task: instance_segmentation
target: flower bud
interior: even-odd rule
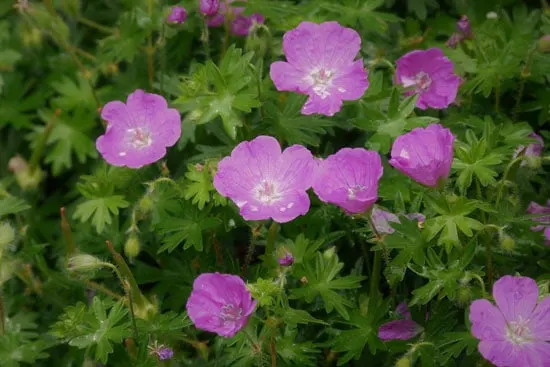
[[[3,250],[6,246],[11,244],[15,239],[16,234],[14,228],[7,222],[3,222],[5,223],[0,223],[0,259],[2,254]]]
[[[135,233],[131,233],[124,245],[124,252],[127,257],[132,259],[138,256],[140,252],[141,248],[139,239],[138,238]]]
[[[69,258],[68,264],[68,268],[70,271],[81,272],[89,272],[97,270],[104,266],[106,263],[102,261],[98,258],[94,256],[87,254],[78,254]]]
[[[515,242],[513,238],[505,234],[500,236],[500,244],[502,249],[507,252],[511,252],[514,250],[515,246]]]
[[[174,6],[171,11],[167,18],[167,22],[173,24],[182,24],[187,18],[187,12],[185,8],[180,6]]]
[[[332,259],[335,255],[335,248],[334,246],[328,249],[323,252],[323,257],[327,260],[328,260]]]
[[[286,249],[281,247],[278,251],[278,258],[277,260],[280,266],[286,267],[291,266],[294,262],[294,258],[291,252],[290,252]]]
[[[139,210],[141,214],[148,214],[152,209],[154,205],[154,202],[149,194],[146,194],[146,195],[142,197],[138,203]]]
[[[538,50],[541,52],[546,53],[550,52],[550,35],[545,35],[541,37],[538,42]]]
[[[409,367],[411,366],[411,362],[409,357],[406,356],[401,358],[396,362],[395,367]]]
[[[464,286],[460,286],[457,291],[457,301],[460,306],[464,307],[470,304],[472,297],[472,292],[469,286],[465,285]]]
[[[23,191],[36,189],[42,180],[44,175],[43,171],[38,168],[32,169],[27,163],[25,159],[18,155],[17,155],[9,160],[8,165],[9,170],[13,172],[15,176],[17,182]]]
[[[206,16],[213,16],[217,14],[219,10],[220,6],[220,4],[219,0],[200,0],[200,4],[199,8],[201,13]]]
[[[467,16],[462,16],[460,20],[457,22],[456,26],[457,30],[461,33],[466,37],[470,37],[472,33],[471,30],[471,25]]]

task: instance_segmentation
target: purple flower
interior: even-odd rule
[[[393,213],[374,207],[371,216],[374,226],[377,231],[382,234],[390,234],[395,231],[390,224],[391,222],[396,223],[400,223],[399,217]],[[425,217],[419,213],[412,213],[404,216],[411,220],[416,220],[421,223],[425,222]]]
[[[522,151],[524,156],[529,160],[534,158],[535,160],[542,155],[544,147],[544,141],[541,136],[533,132],[528,136],[538,141],[538,143],[530,143],[527,147],[523,146],[519,146],[514,153],[513,158],[517,158]],[[528,161],[521,161],[521,166],[524,166],[528,164]]]
[[[238,12],[235,10],[236,15],[231,25],[231,29],[233,34],[239,36],[247,36],[254,24],[263,24],[265,20],[261,14],[257,13],[247,16],[241,15],[242,11]]]
[[[180,24],[184,22],[187,18],[187,12],[185,8],[180,6],[174,6],[171,10],[171,12],[167,18],[167,22],[169,23],[176,24]]]
[[[448,178],[453,160],[453,147],[454,137],[450,130],[445,128],[439,124],[432,124],[425,128],[416,128],[409,132],[398,137],[392,146],[390,164],[403,173],[420,183],[430,187],[436,187],[440,180]]]
[[[549,214],[546,216],[539,216],[532,219],[534,221],[539,223],[538,225],[531,227],[531,230],[537,232],[544,231],[545,239],[545,244],[550,246],[550,200],[548,200],[546,207],[539,204],[535,202],[531,202],[527,210],[528,214]]]
[[[453,64],[443,53],[439,48],[432,48],[428,50],[416,50],[408,53],[403,56],[396,62],[397,66],[396,71],[396,82],[406,87],[414,87],[414,90],[407,91],[405,95],[420,94],[417,103],[417,107],[424,110],[430,107],[438,109],[446,108],[455,101],[457,93],[461,80],[453,71]]]
[[[213,332],[224,337],[232,337],[245,326],[254,311],[256,305],[256,301],[252,300],[250,292],[248,291],[244,282],[240,277],[231,274],[209,273],[205,273],[196,278],[193,285],[193,289],[186,305],[187,312],[190,318],[198,329]]]
[[[411,319],[411,316],[406,303],[402,302],[396,309],[396,315],[403,317],[403,319],[391,321],[380,326],[378,333],[378,338],[385,341],[390,340],[408,340],[418,335],[424,328]]]
[[[285,267],[291,266],[294,262],[295,259],[291,253],[285,250],[285,253],[283,257],[279,257],[277,261],[278,261],[279,265]]]
[[[164,347],[166,348],[161,348],[158,352],[158,354],[159,360],[163,361],[172,359],[174,353],[172,349],[170,348]]]
[[[199,8],[201,13],[206,16],[213,16],[217,14],[219,10],[220,6],[220,1],[218,0],[200,0],[200,4]]]
[[[457,47],[458,43],[462,41],[464,39],[463,35],[457,33],[453,33],[446,43],[446,45],[450,48],[454,49]]]
[[[281,147],[275,138],[268,136],[260,136],[250,141],[242,142],[234,148],[230,156],[220,161],[217,172],[214,178],[214,185],[216,189],[222,196],[229,197],[240,209],[240,213],[245,220],[262,220],[270,218],[279,223],[287,222],[307,213],[310,203],[307,191],[312,185],[315,166],[314,160],[309,150],[299,145],[294,145],[281,152]]]
[[[138,168],[156,162],[165,156],[167,147],[173,146],[178,140],[181,134],[181,119],[177,110],[168,108],[165,98],[159,95],[146,93],[141,90],[137,90],[128,96],[126,104],[120,101],[109,102],[102,109],[101,116],[107,123],[106,133],[96,140],[96,148],[105,160],[113,166],[126,166],[130,168]]]
[[[298,27],[286,33],[283,38],[283,50],[288,62],[278,61],[271,64],[270,75],[278,91],[292,91],[302,94],[307,94],[309,98],[302,109],[302,114],[308,115],[316,113],[331,116],[340,111],[344,100],[356,100],[362,97],[369,85],[365,68],[361,59],[355,60],[361,46],[361,40],[359,35],[355,30],[343,27],[336,22],[327,22],[320,24],[308,22],[302,22]]]
[[[462,16],[456,25],[457,31],[459,32],[466,37],[470,37],[472,33],[471,32],[471,25],[467,16]]]
[[[218,27],[224,24],[225,16],[229,16],[232,20],[231,25],[232,34],[239,36],[244,36],[248,35],[252,26],[256,23],[264,24],[265,19],[261,14],[255,13],[249,16],[243,16],[244,8],[242,7],[231,7],[231,5],[235,0],[230,0],[221,3],[217,11],[207,16],[206,23],[209,27]]]
[[[550,366],[550,313],[550,297],[545,298],[537,304],[539,290],[535,281],[531,278],[518,276],[504,276],[494,284],[493,291],[496,306],[484,299],[474,301],[470,307],[469,318],[472,324],[472,335],[481,341],[477,348],[483,357],[498,367],[541,367]]]
[[[343,148],[335,154],[331,155],[319,163],[313,188],[315,192],[322,201],[335,204],[339,206],[349,213],[362,213],[371,207],[377,201],[378,183],[383,173],[383,169],[380,156],[376,152],[367,150],[360,148]]]

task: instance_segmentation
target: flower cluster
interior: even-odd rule
[[[457,21],[456,28],[457,32],[453,33],[447,42],[447,46],[451,48],[456,48],[457,44],[464,41],[465,39],[469,39],[473,38],[473,35],[470,22],[467,16],[462,16],[458,22]]]
[[[229,0],[221,3],[210,1],[201,1],[201,11],[206,17],[206,22],[209,27],[219,27],[223,25],[226,20],[231,22],[231,30],[234,35],[239,36],[244,36],[248,35],[254,24],[264,24],[265,19],[261,14],[257,13],[247,16],[243,15],[245,9],[242,7],[232,7],[231,4],[236,0]]]

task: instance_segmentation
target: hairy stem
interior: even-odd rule
[[[97,290],[117,300],[121,300],[123,297],[102,285],[98,283],[91,281],[86,281],[86,283],[87,287],[92,289]]]
[[[369,297],[373,297],[374,295],[378,293],[378,285],[380,277],[382,257],[382,255],[381,251],[375,251],[370,282],[370,290]]]
[[[29,163],[29,169],[31,174],[38,168],[40,160],[43,154],[47,144],[48,139],[52,131],[53,127],[53,119],[48,121],[46,125],[35,149],[34,150]]]
[[[79,17],[78,18],[78,22],[79,22],[92,28],[94,28],[100,31],[108,34],[115,33],[116,29],[105,26],[102,25],[96,22],[81,16]]]
[[[265,263],[270,264],[274,261],[275,257],[275,243],[276,239],[279,229],[279,224],[276,222],[274,220],[268,230],[266,247],[265,258]]]

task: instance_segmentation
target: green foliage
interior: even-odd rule
[[[52,328],[52,334],[72,346],[82,349],[86,349],[90,348],[93,352],[95,359],[104,363],[107,362],[109,354],[113,353],[113,343],[119,343],[130,334],[130,326],[128,321],[124,320],[128,310],[124,306],[122,301],[118,302],[111,307],[95,296],[89,309],[81,303],[68,307],[57,323]]]

